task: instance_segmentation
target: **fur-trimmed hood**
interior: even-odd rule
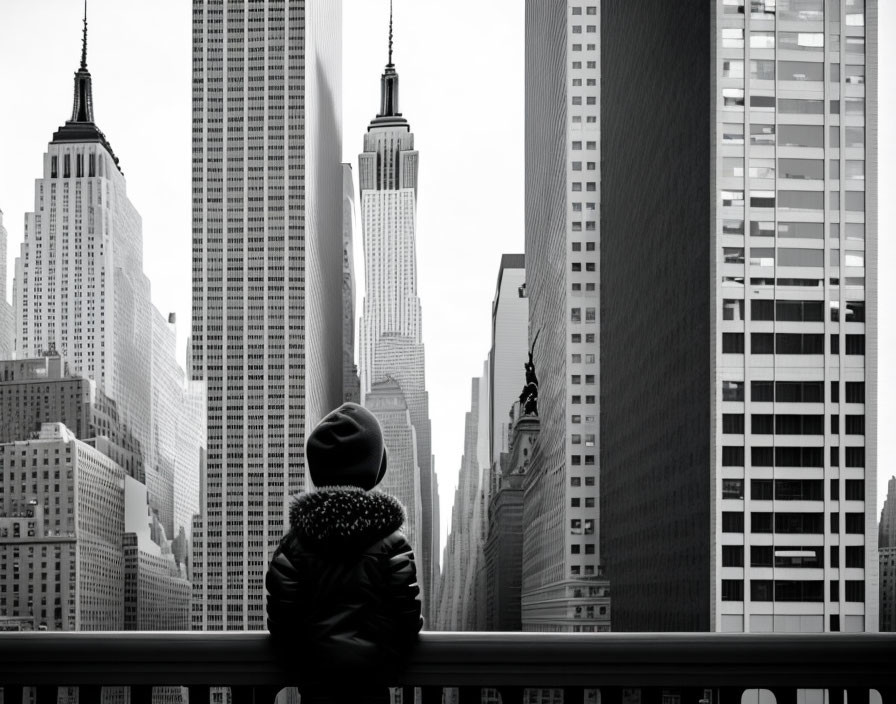
[[[401,528],[405,521],[405,510],[399,501],[390,495],[376,490],[366,491],[357,487],[347,486],[329,486],[299,495],[292,500],[289,512],[290,523],[297,537],[311,549],[364,549],[376,541],[385,538]]]

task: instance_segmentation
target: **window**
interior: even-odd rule
[[[723,61],[723,77],[732,78],[738,78],[742,79],[744,76],[744,64],[743,60],[736,60],[728,59]]]
[[[743,601],[743,580],[727,580],[723,579],[721,583],[721,595],[722,601]]]
[[[848,403],[865,403],[865,382],[851,382],[847,381],[845,384],[845,401]]]
[[[751,69],[751,79],[758,80],[775,80],[775,60],[751,59],[750,63]]]
[[[778,32],[778,46],[779,50],[805,51],[823,51],[824,47],[824,34],[819,32],[815,33],[805,32]]]
[[[753,479],[750,486],[751,492],[751,499],[756,500],[769,501],[773,499],[773,489],[772,480],[768,479]]]
[[[751,567],[773,567],[773,546],[757,545],[753,545],[751,548]]]
[[[860,468],[865,466],[865,447],[845,447],[845,461],[846,467],[858,467]]]
[[[750,131],[751,137],[750,141],[752,145],[765,145],[772,146],[775,142],[775,125],[771,124],[750,124]]]
[[[865,568],[865,548],[861,545],[854,546],[850,545],[845,547],[845,566],[848,568]]]
[[[789,580],[775,580],[775,602],[820,602],[824,601],[823,587],[824,582],[821,580],[803,581]]]
[[[795,125],[778,125],[778,146],[810,147],[819,148],[824,147],[823,126]]]
[[[723,123],[722,128],[722,137],[723,143],[730,144],[744,144],[744,127],[743,123]]]
[[[773,601],[773,580],[768,580],[750,579],[751,596],[751,601],[762,602]]]
[[[722,422],[723,434],[744,434],[744,414],[733,414],[727,413],[722,415]],[[858,417],[864,420],[864,416],[856,416]]]
[[[845,482],[845,500],[864,501],[865,497],[865,489],[864,480],[860,479],[847,479]]]
[[[743,546],[733,545],[722,545],[722,566],[735,567],[744,567],[744,555]]]
[[[723,446],[722,451],[722,466],[729,466],[740,467],[744,466],[744,448],[741,446]]]
[[[722,381],[722,401],[744,401],[744,381]]]
[[[848,435],[865,435],[865,415],[859,415],[847,414],[845,420],[845,433]]]
[[[751,433],[760,435],[773,433],[774,421],[773,423],[774,416],[770,414],[755,414],[751,414]],[[754,450],[758,450],[760,448],[753,448]]]
[[[755,49],[775,49],[775,37],[774,32],[764,31],[755,31],[750,33],[750,48]]]
[[[723,320],[742,321],[744,320],[744,299],[724,299],[722,308],[723,316]]]
[[[728,353],[743,354],[744,350],[744,338],[743,333],[723,333],[722,338],[722,349],[723,353]]]
[[[770,512],[760,512],[754,511],[750,513],[751,519],[751,533],[772,533],[773,514]]]
[[[723,499],[743,499],[743,479],[722,479],[722,485]]]
[[[865,589],[864,580],[845,580],[845,600],[848,602],[864,602],[864,597]]]
[[[788,21],[822,21],[824,17],[823,0],[778,0],[777,5],[777,11],[778,19]]]
[[[824,162],[820,159],[798,159],[778,158],[778,164],[779,176],[783,178],[805,180],[822,180],[824,177]]]
[[[722,513],[722,528],[723,532],[736,533],[743,533],[744,517],[743,512],[734,512],[726,511]]]
[[[772,333],[751,333],[751,354],[774,354],[774,339]]]
[[[824,210],[824,195],[822,191],[802,191],[778,190],[778,204],[780,208],[785,209]]]
[[[823,238],[823,223],[789,222],[778,222],[778,237],[785,238],[813,238],[818,239]]]
[[[723,28],[722,33],[722,46],[725,48],[744,48],[744,33],[743,29]]]

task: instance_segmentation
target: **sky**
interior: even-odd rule
[[[394,60],[400,76],[400,108],[410,123],[420,155],[418,218],[418,272],[435,461],[440,487],[442,538],[445,543],[463,447],[464,415],[470,408],[471,377],[479,376],[490,346],[490,313],[501,253],[523,252],[524,98],[524,0],[394,0]],[[88,65],[93,78],[95,117],[120,159],[127,180],[129,197],[143,218],[144,268],[152,284],[152,300],[163,313],[176,312],[181,359],[189,329],[191,297],[191,1],[183,0],[90,0]],[[80,60],[82,0],[1,0],[0,5],[0,60],[5,87],[0,97],[0,204],[8,234],[8,290],[23,233],[24,213],[33,208],[34,179],[41,175],[43,153],[54,131],[70,117],[73,74]],[[343,160],[356,166],[364,132],[379,108],[379,78],[387,58],[388,0],[343,0]],[[895,193],[896,127],[896,41],[880,43],[880,192],[879,267],[882,272],[896,270],[893,230],[896,200],[883,195]],[[880,276],[878,508],[884,499],[887,479],[896,472],[896,417],[896,365],[887,364],[896,348],[896,304],[896,276]],[[880,36],[896,35],[896,1],[880,0]],[[363,261],[356,246],[356,267]]]

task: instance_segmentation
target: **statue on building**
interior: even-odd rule
[[[539,330],[532,342],[532,345],[528,353],[528,362],[524,363],[526,383],[519,397],[520,404],[522,411],[522,415],[538,415],[537,405],[538,395],[538,382],[533,359],[534,347],[541,330]]]

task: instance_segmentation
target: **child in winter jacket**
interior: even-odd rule
[[[333,684],[346,689],[346,674],[353,688],[370,676],[400,666],[423,624],[413,551],[400,529],[405,521],[405,510],[393,496],[374,490],[383,478],[388,465],[381,428],[374,414],[357,404],[347,402],[326,416],[310,434],[306,443],[306,469],[316,489],[294,497],[289,512],[290,527],[272,558],[266,577],[268,629],[279,643],[299,650],[303,674],[323,669],[343,673]]]

